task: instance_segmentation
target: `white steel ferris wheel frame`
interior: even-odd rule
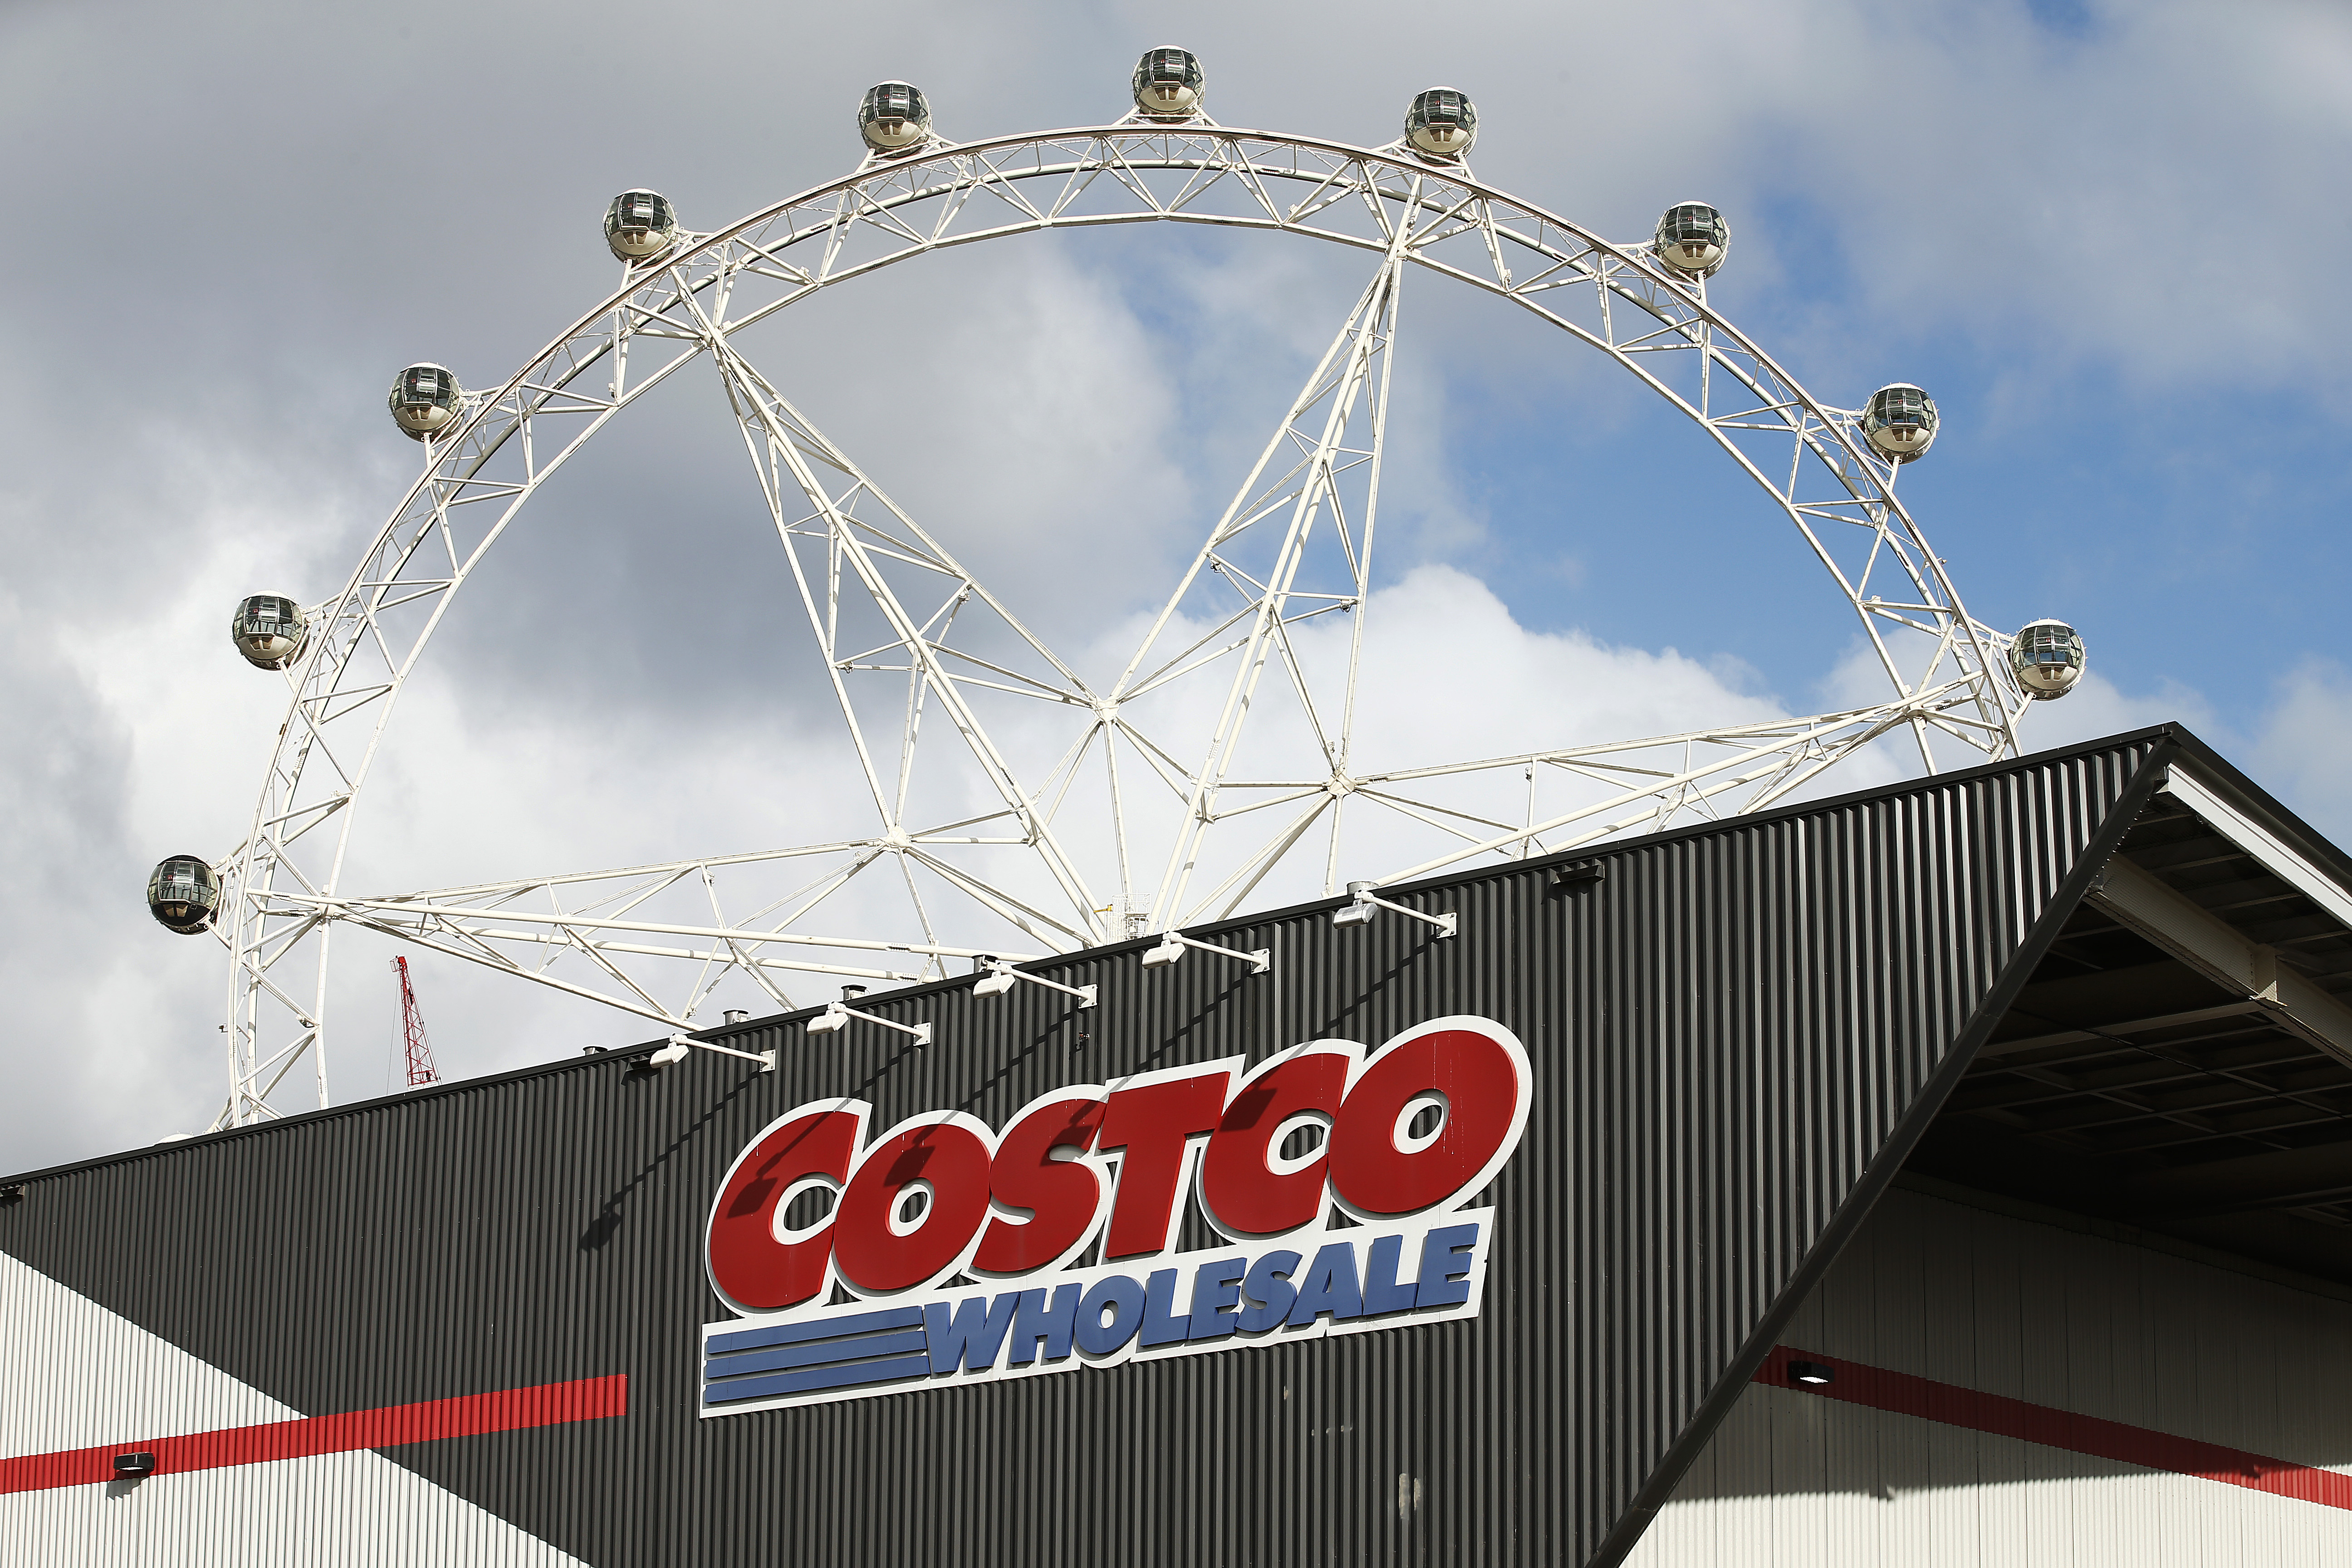
[[[2007,637],[1974,620],[1895,489],[1897,468],[1862,438],[1857,412],[1822,405],[1707,303],[1704,281],[1664,268],[1646,243],[1618,245],[1399,144],[1378,150],[1218,125],[1201,115],[954,144],[936,138],[627,268],[620,287],[497,390],[472,396],[338,595],[317,609],[248,837],[223,860],[219,931],[229,951],[229,1094],[218,1127],[277,1115],[269,1097],[307,1057],[324,1105],[328,940],[337,923],[368,929],[683,1028],[722,978],[739,974],[783,1008],[786,973],[916,982],[984,950],[947,942],[914,872],[1050,953],[1235,913],[1278,865],[1321,851],[1323,891],[1339,890],[1341,813],[1356,801],[1442,833],[1444,851],[1369,880],[1389,883],[1484,858],[1549,854],[1631,828],[1759,809],[1889,731],[1909,730],[1932,772],[1931,735],[1989,759],[2014,753],[2026,696],[2006,664]],[[1854,611],[1892,689],[1884,702],[1815,717],[1379,772],[1360,772],[1352,752],[1393,337],[1404,278],[1416,268],[1497,295],[1612,359],[1699,426],[1771,499]],[[705,355],[722,377],[880,821],[869,837],[772,850],[389,895],[354,895],[340,885],[357,802],[400,692],[459,589],[541,485],[620,410]],[[738,335],[801,299],[902,260],[985,238],[1166,221],[1312,237],[1374,257],[1374,275],[1124,671],[1098,688],[1063,662],[750,363]],[[950,744],[991,808],[945,824],[909,816],[918,742],[927,715],[956,731]],[[993,741],[979,704],[1017,697],[1067,710],[1076,734],[1055,767],[1025,777]],[[863,871],[888,864],[905,879],[913,918],[902,941],[803,923]],[[1295,694],[1315,750],[1311,767],[1258,777],[1240,744],[1269,678]],[[1174,681],[1223,682],[1205,751],[1156,740],[1129,710]],[[1094,879],[1055,825],[1090,755],[1099,754],[1113,855]],[[795,894],[730,920],[718,881],[733,868],[798,863],[814,873]],[[1354,616],[1338,693],[1318,700],[1296,628],[1332,613]],[[1517,821],[1430,796],[1439,780],[1525,778]],[[1166,797],[1175,811],[1156,881],[1139,840],[1139,795]],[[683,889],[707,897],[708,921],[632,917]],[[896,736],[861,717],[861,693],[877,679],[896,691]],[[1273,826],[1213,868],[1203,855],[1238,824]],[[1573,780],[1585,793],[1556,808],[1538,804],[1539,780]],[[681,977],[675,997],[641,977],[649,964]],[[1212,589],[1226,596],[1218,620],[1192,613]]]

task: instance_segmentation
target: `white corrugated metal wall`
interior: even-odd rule
[[[1780,1341],[1790,1348],[2318,1468],[2352,1474],[2352,1293],[2127,1241],[2119,1232],[1932,1195],[1915,1183],[1892,1192]],[[2227,1568],[2352,1562],[2352,1510],[2148,1468],[1762,1383],[1752,1384],[1628,1560],[1629,1568],[1744,1568],[1748,1565],[2034,1565]]]
[[[530,1568],[580,1568],[575,1560],[374,1452],[360,1450],[89,1485],[0,1494],[0,1565],[9,1568],[250,1568],[277,1563],[364,1568],[465,1563]],[[285,1420],[300,1415],[5,1255],[0,1255],[0,1324],[5,1324],[8,1353],[0,1357],[0,1456],[33,1455],[115,1442],[135,1442]]]

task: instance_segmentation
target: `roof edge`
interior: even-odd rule
[[[2195,781],[2338,882],[2348,897],[2352,897],[2352,855],[2333,842],[2189,731],[2178,725],[2167,725],[2178,748],[2168,765],[2187,771]]]

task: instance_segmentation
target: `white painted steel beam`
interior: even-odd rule
[[[2304,976],[2280,963],[2275,949],[2252,941],[2232,925],[2120,855],[2110,862],[2090,898],[2100,909],[2214,983],[2247,997],[2282,1026],[2352,1065],[2352,1009]]]
[[[2176,763],[2168,768],[2167,779],[2158,788],[2180,803],[2222,837],[2240,847],[2270,871],[2317,904],[2333,918],[2352,931],[2352,892],[2310,862],[2274,834],[2232,806]]]

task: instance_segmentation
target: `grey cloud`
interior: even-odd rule
[[[2152,376],[2221,375],[2263,387],[2342,355],[2323,268],[2278,267],[2246,250],[2273,213],[2333,184],[2346,133],[2341,15],[2284,5],[2215,17],[2185,4],[2098,11],[2087,37],[2053,38],[2016,6],[1914,24],[1842,0],[1793,8],[1489,6],[1433,35],[1423,6],[991,7],[463,6],[436,0],[377,11],[283,5],[16,6],[0,17],[0,110],[16,198],[37,204],[52,240],[11,258],[0,410],[13,475],[0,505],[9,598],[0,647],[13,898],[1,914],[18,1089],[0,1110],[0,1163],[21,1168],[198,1125],[216,1088],[217,950],[158,933],[136,899],[147,866],[169,849],[224,847],[241,832],[284,691],[221,646],[227,605],[243,591],[329,594],[408,479],[417,451],[386,427],[382,390],[399,363],[434,357],[480,384],[504,376],[614,282],[594,225],[614,189],[653,183],[708,227],[847,166],[857,91],[886,75],[923,81],[952,135],[1096,121],[1118,112],[1134,52],[1172,39],[1207,57],[1218,117],[1384,141],[1412,89],[1446,79],[1479,97],[1481,174],[1622,237],[1643,233],[1664,200],[1704,192],[1736,212],[1790,202],[1827,214],[1852,287],[1832,299],[1793,284],[1809,263],[1759,222],[1742,225],[1739,303],[1824,391],[1864,384],[1932,325],[2020,341],[2021,360],[2105,357]],[[649,405],[545,496],[457,616],[400,721],[360,864],[403,885],[538,855],[650,853],[688,827],[758,840],[848,813],[821,729],[829,700],[774,633],[781,574],[740,454],[706,384]],[[772,333],[780,381],[923,517],[953,518],[977,566],[1080,644],[1146,605],[1180,542],[1161,512],[1213,514],[1340,312],[1361,262],[1125,237],[1091,246],[1031,241],[913,266]],[[1585,375],[1498,315],[1417,287],[1410,304],[1433,351],[1398,449],[1396,563],[1477,553],[1488,522],[1453,461],[1455,411],[1522,374],[1579,385]],[[444,963],[429,970],[427,1001],[452,1068],[484,1068],[643,1029]],[[374,1026],[389,1016],[378,955],[341,982],[348,1091],[377,1087]],[[1629,655],[1608,668],[1644,688],[1634,711],[1685,710],[1699,676]],[[1466,589],[1450,603],[1509,648],[1526,635]],[[2322,205],[2311,244],[2342,248],[2342,213]],[[1890,126],[1927,167],[1889,170]],[[516,824],[535,792],[564,808]]]

